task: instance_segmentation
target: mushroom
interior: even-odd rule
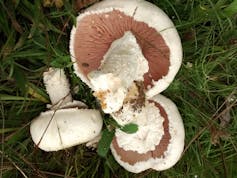
[[[114,157],[119,164],[127,170],[134,173],[138,173],[150,168],[155,170],[160,171],[167,169],[171,167],[180,159],[184,146],[184,128],[182,120],[178,110],[176,106],[172,101],[165,97],[161,95],[157,95],[147,101],[141,112],[135,116],[131,122],[136,123],[139,127],[137,132],[132,134],[128,134],[116,128],[115,138],[113,140],[110,148]]]
[[[44,72],[44,82],[52,104],[48,106],[50,110],[43,112],[31,122],[30,131],[32,139],[37,146],[41,149],[45,151],[56,151],[77,145],[83,143],[89,142],[98,137],[101,131],[103,123],[101,116],[99,111],[94,109],[87,109],[87,106],[83,103],[79,101],[73,101],[70,92],[69,83],[62,69],[50,68],[48,72]]]
[[[74,63],[75,72],[81,79],[84,82],[94,90],[97,90],[98,83],[93,84],[93,79],[97,78],[94,74],[91,79],[91,73],[107,67],[103,66],[107,61],[110,61],[108,67],[115,69],[118,67],[121,68],[117,62],[111,59],[115,58],[121,61],[124,53],[129,54],[133,58],[126,57],[127,63],[133,64],[135,63],[134,67],[143,68],[142,80],[146,89],[145,93],[147,98],[150,98],[166,89],[173,80],[181,65],[182,57],[182,48],[179,36],[173,23],[163,11],[156,6],[148,2],[141,0],[105,0],[91,6],[83,13],[78,16],[76,26],[71,30],[70,47],[71,58]],[[126,44],[123,40],[129,41],[133,37],[137,40],[132,42],[132,46],[124,50],[118,50],[124,48],[119,44]],[[141,64],[134,60],[133,55],[139,55],[141,59],[145,59],[149,65],[147,70],[145,62]],[[132,71],[133,67],[129,65],[130,66],[124,66],[124,70]],[[112,79],[114,80],[119,77],[110,70],[106,70],[113,74]],[[104,91],[95,91],[100,96],[104,97]],[[130,73],[133,79],[136,79],[136,73]],[[124,91],[121,91],[121,95],[125,96]],[[120,75],[124,75],[127,73],[122,70],[123,74]],[[108,77],[107,79],[111,79],[111,73]],[[111,109],[114,111],[118,109]],[[123,86],[121,88],[127,88]]]
[[[181,117],[174,103],[165,97],[158,94],[166,89],[173,80],[181,65],[182,59],[182,48],[179,36],[174,25],[167,15],[158,7],[150,3],[143,0],[105,0],[91,6],[83,13],[77,17],[77,25],[71,30],[70,45],[70,49],[71,59],[74,64],[75,73],[94,91],[94,95],[98,98],[105,113],[109,113],[119,124],[123,126],[130,123],[136,123],[140,129],[135,133],[129,134],[117,129],[111,145],[111,151],[117,161],[127,170],[131,172],[138,173],[150,168],[160,171],[167,169],[174,165],[180,157],[184,146],[184,129]]]

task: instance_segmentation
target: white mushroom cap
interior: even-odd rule
[[[157,116],[157,119],[163,122],[163,132],[157,132],[152,133],[153,131],[148,128],[153,128],[152,123],[150,123],[152,125],[147,125],[147,129],[143,126],[140,128],[148,131],[145,136],[146,138],[142,144],[140,139],[136,141],[137,138],[143,139],[144,135],[138,131],[138,133],[130,134],[122,133],[115,133],[117,134],[113,141],[111,145],[111,150],[114,157],[119,164],[127,170],[131,172],[138,173],[150,168],[155,170],[160,171],[167,169],[173,166],[180,159],[184,146],[184,136],[185,136],[183,123],[181,117],[177,108],[175,104],[169,99],[161,95],[156,95],[149,101],[156,105],[159,112],[160,112],[160,116]],[[152,138],[153,134],[157,134],[159,142],[157,144],[157,138]],[[150,151],[147,150],[147,145],[150,145]],[[139,129],[141,125],[137,122]],[[164,135],[160,138],[160,134]],[[149,112],[146,116],[149,117]],[[149,143],[146,142],[150,139]],[[153,120],[152,122],[156,124]],[[154,144],[156,145],[154,149]]]
[[[36,145],[43,150],[48,151],[55,151],[63,149],[70,147],[93,140],[95,138],[100,134],[102,128],[103,122],[99,110],[86,109],[87,105],[80,101],[73,100],[70,91],[70,86],[63,69],[53,68],[49,68],[49,70],[43,74],[44,78],[44,83],[52,104],[48,105],[48,107],[51,110],[42,113],[36,118],[32,122],[30,126],[30,132],[33,140]]]
[[[36,145],[41,149],[45,151],[57,151],[90,141],[99,135],[101,131],[103,123],[99,110],[83,109],[72,108],[70,109],[63,109],[52,111],[52,110],[42,113],[36,118],[32,122],[30,126],[30,132],[33,140]]]
[[[173,80],[181,65],[182,57],[182,48],[180,39],[174,25],[167,15],[160,9],[151,3],[141,0],[105,0],[88,8],[86,12],[78,16],[77,21],[77,28],[75,27],[71,30],[70,48],[71,58],[74,63],[74,67],[77,75],[88,85],[93,89],[91,84],[86,75],[87,70],[98,67],[101,64],[96,63],[90,57],[96,55],[97,51],[95,50],[100,50],[98,56],[103,57],[102,51],[106,48],[106,41],[109,37],[104,38],[103,35],[107,34],[108,36],[114,30],[116,34],[121,32],[117,32],[116,30],[127,29],[126,25],[130,26],[126,20],[123,24],[123,19],[128,18],[132,18],[133,22],[131,24],[135,21],[141,29],[146,24],[151,30],[146,35],[146,32],[140,34],[151,36],[154,31],[161,35],[166,45],[162,44],[158,50],[163,51],[157,56],[168,55],[169,60],[163,63],[161,59],[153,60],[149,65],[149,67],[154,69],[146,76],[147,80],[151,80],[151,87],[147,89],[146,94],[148,98],[149,98],[165,90]],[[111,14],[117,14],[117,20],[112,17],[112,20],[108,22],[101,20],[97,30],[96,18],[94,22],[95,15],[100,15],[100,18],[109,19]],[[77,51],[83,46],[89,50],[80,49],[86,53],[84,55]],[[90,49],[93,53],[88,54],[88,61],[85,55]],[[99,45],[101,39],[102,46],[103,50],[101,50]],[[121,29],[117,21],[121,22]],[[156,36],[158,40],[162,40],[160,37]],[[147,54],[144,54],[145,57],[149,56],[148,52]],[[166,46],[167,44],[169,53],[168,54]],[[160,63],[161,63],[167,66],[161,66]],[[104,27],[103,24],[107,26],[109,22],[109,26]],[[142,52],[146,53],[145,48]],[[98,58],[97,60],[102,60],[102,58]],[[166,69],[160,73],[159,71]],[[139,36],[134,35],[139,39]],[[154,76],[150,75],[152,72]],[[144,22],[144,25],[140,24]],[[155,44],[159,45],[159,42]],[[95,33],[98,35],[93,35]],[[84,39],[88,41],[83,41]],[[79,45],[75,44],[79,43]]]

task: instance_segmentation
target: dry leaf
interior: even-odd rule
[[[53,4],[53,0],[43,0],[43,6],[46,7],[51,7]]]
[[[222,128],[226,128],[230,122],[231,120],[230,110],[229,108],[226,112],[221,115],[220,120],[220,125]]]
[[[211,144],[215,145],[215,146],[219,144],[221,139],[225,139],[224,140],[229,138],[230,136],[230,134],[228,132],[221,129],[219,129],[214,126],[213,125],[210,129],[211,135]]]
[[[190,30],[184,33],[182,37],[184,41],[190,41],[195,39],[196,33],[194,29],[190,29]]]
[[[84,8],[90,5],[99,1],[100,0],[76,0],[75,3],[75,8],[78,12],[79,11]]]
[[[64,5],[63,0],[43,0],[43,6],[46,7],[52,7],[54,5],[58,8],[60,8]]]
[[[230,136],[230,134],[226,131],[223,129],[227,128],[231,120],[231,116],[230,112],[231,106],[230,108],[230,103],[227,98],[227,101],[225,107],[226,107],[224,111],[222,111],[222,113],[219,118],[220,123],[219,126],[221,127],[217,128],[216,126],[212,126],[210,129],[211,135],[211,142],[214,146],[215,145],[219,144],[221,139],[228,139]]]
[[[231,117],[230,110],[231,109],[230,106],[230,102],[228,100],[227,98],[226,107],[223,113],[220,117],[219,119],[220,121],[220,125],[222,128],[226,128],[230,122],[231,121]]]
[[[59,8],[60,8],[64,5],[63,0],[55,0],[54,2],[56,7]]]

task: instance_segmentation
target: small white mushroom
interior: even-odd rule
[[[85,109],[88,107],[85,104],[79,101],[73,101],[70,92],[69,83],[63,70],[61,69],[50,68],[47,72],[44,73],[44,82],[51,101],[52,101],[52,105],[49,106],[50,110],[42,113],[36,118],[32,122],[30,126],[30,131],[32,139],[37,146],[41,149],[45,151],[56,151],[91,141],[99,135],[101,131],[103,123],[102,118],[99,111],[91,109]]]
[[[180,115],[178,110],[176,106],[172,101],[165,97],[161,95],[157,95],[152,98],[149,101],[142,110],[131,122],[137,123],[139,127],[137,133],[129,134],[125,133],[118,129],[116,131],[115,137],[112,142],[111,146],[111,150],[113,155],[118,163],[127,170],[131,172],[138,173],[150,168],[155,170],[160,171],[171,168],[180,158],[184,147],[184,136],[185,136],[183,123]]]

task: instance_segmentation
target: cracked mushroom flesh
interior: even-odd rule
[[[71,58],[74,63],[74,67],[77,75],[95,91],[100,97],[104,97],[105,90],[97,90],[96,86],[100,86],[99,81],[93,83],[93,79],[101,76],[104,80],[108,74],[108,80],[112,78],[116,82],[120,85],[117,89],[124,90],[126,82],[122,81],[120,76],[128,74],[125,71],[135,71],[133,67],[143,69],[142,78],[139,78],[139,81],[143,81],[146,91],[146,97],[149,98],[159,93],[168,87],[174,78],[180,67],[182,58],[182,49],[179,36],[172,22],[163,11],[151,3],[141,0],[105,0],[88,8],[85,13],[78,15],[76,27],[72,28],[70,43],[70,48]],[[130,72],[129,79],[137,80],[137,73]],[[126,44],[126,40],[133,46],[125,48],[120,44]],[[137,55],[141,60],[145,59],[146,63],[135,59],[132,55]],[[111,69],[120,68],[119,75]],[[124,66],[122,68],[121,63],[115,62],[118,60],[123,62]],[[123,99],[125,91],[120,91]],[[124,54],[128,55],[123,61]],[[107,86],[106,80],[102,83]],[[131,41],[132,37],[136,39]],[[111,70],[107,69],[108,66]],[[97,72],[101,70],[103,72]],[[120,80],[118,83],[118,77]]]
[[[116,130],[115,137],[112,142],[111,146],[111,150],[117,162],[127,170],[131,172],[138,173],[150,168],[155,170],[160,171],[167,169],[171,167],[178,161],[181,156],[183,150],[184,144],[184,129],[182,120],[176,106],[172,101],[165,97],[161,95],[157,95],[147,101],[141,112],[135,116],[129,121],[135,123],[139,126],[137,133],[128,134],[118,129]]]

